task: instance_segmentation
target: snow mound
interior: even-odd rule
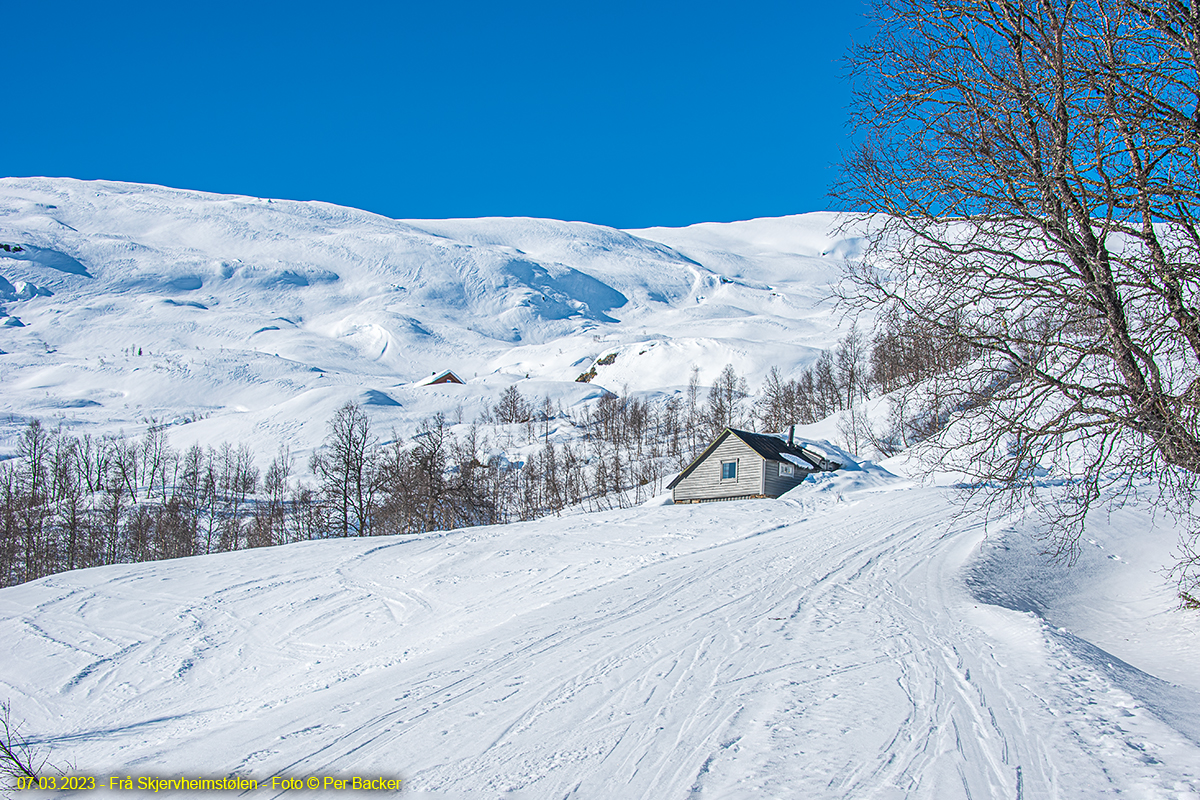
[[[857,493],[891,491],[910,487],[914,485],[912,481],[897,475],[870,460],[859,461],[855,455],[827,440],[796,440],[797,444],[807,451],[842,466],[835,471],[814,473],[801,484],[782,496],[790,498],[805,494],[818,494],[845,496]]]
[[[46,288],[38,286],[28,281],[18,281],[11,283],[0,275],[0,300],[16,301],[32,299],[39,296],[46,297],[52,296],[53,292]]]

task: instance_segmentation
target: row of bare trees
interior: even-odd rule
[[[408,442],[395,435],[382,442],[362,408],[348,403],[330,419],[325,440],[311,458],[306,479],[294,480],[294,458],[282,448],[261,474],[256,465],[260,458],[244,444],[174,450],[163,427],[150,427],[141,438],[78,436],[31,421],[22,432],[16,458],[0,464],[0,584],[11,585],[64,570],[114,563],[165,559],[321,538],[419,532],[532,519],[574,508],[600,510],[642,502],[665,488],[665,482],[727,426],[776,432],[849,407],[873,390],[902,381],[913,383],[944,366],[945,348],[928,355],[919,336],[898,327],[869,348],[855,328],[832,350],[793,380],[772,369],[760,397],[754,399],[732,365],[727,365],[705,394],[694,369],[686,392],[653,398],[608,394],[580,408],[567,410],[547,399],[525,398],[514,384],[473,424],[453,424],[440,414],[424,421]]]
[[[764,430],[779,431],[791,424],[806,424],[815,422],[847,408],[867,396],[872,387],[867,340],[854,325],[848,334],[842,338],[834,349],[822,351],[813,367],[802,370],[795,378],[785,378],[776,366],[769,373],[755,411],[758,422]]]
[[[76,435],[31,421],[22,432],[15,457],[0,464],[0,585],[12,585],[65,570],[115,563],[148,561],[330,537],[408,533],[532,519],[579,505],[595,510],[637,503],[662,489],[664,478],[684,464],[701,439],[685,432],[708,412],[695,392],[690,406],[675,397],[662,402],[610,394],[572,416],[547,400],[534,404],[513,387],[479,424],[453,426],[440,414],[424,421],[408,442],[395,436],[381,443],[362,408],[348,403],[330,419],[326,439],[309,462],[311,479],[294,481],[295,459],[283,448],[260,474],[256,454],[244,444],[174,450],[164,428],[152,427],[141,437]],[[518,459],[501,455],[514,448],[525,454]]]
[[[15,459],[0,464],[0,581],[7,586],[59,571],[125,561],[142,561],[237,549],[255,544],[259,523],[253,518],[270,505],[258,499],[281,494],[286,475],[278,475],[280,458],[274,461],[262,489],[251,451],[243,445],[236,448],[227,443],[205,449],[195,445],[182,454],[172,449],[162,428],[150,428],[142,438],[74,436],[60,430],[49,431],[36,419],[23,429]]]

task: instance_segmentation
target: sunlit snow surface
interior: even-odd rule
[[[851,246],[853,235],[835,231],[833,215],[819,214],[732,224],[740,251],[714,251],[708,227],[628,233],[595,225],[532,219],[399,221],[332,205],[207,194],[131,184],[50,179],[2,179],[0,183],[0,243],[24,249],[0,254],[0,366],[0,455],[12,452],[19,427],[32,415],[106,433],[203,417],[203,423],[174,426],[172,443],[243,440],[269,453],[284,439],[300,454],[320,441],[325,421],[342,402],[386,398],[371,412],[379,427],[411,432],[420,417],[462,404],[468,421],[517,379],[526,395],[548,395],[570,407],[607,388],[619,393],[684,388],[695,363],[705,386],[730,362],[757,387],[772,365],[788,371],[806,363],[838,336],[827,289],[839,266],[833,251]],[[449,368],[470,384],[453,395],[411,384]],[[597,358],[617,354],[590,385],[574,382]]]
[[[777,500],[665,505],[404,538],[332,541],[64,574],[0,591],[0,694],[55,756],[89,774],[398,775],[412,796],[566,798],[1183,798],[1200,796],[1200,627],[1195,613],[1180,613],[1163,572],[1177,533],[1136,504],[1093,519],[1079,564],[1069,571],[1040,559],[1032,520],[962,515],[952,487],[932,485],[902,458],[821,477]],[[247,441],[269,454],[282,438],[301,450],[319,443],[327,416],[348,398],[363,402],[377,427],[412,425],[421,415],[462,405],[468,418],[508,385],[578,404],[603,390],[675,391],[700,359],[708,382],[730,361],[756,385],[771,365],[802,365],[839,335],[824,296],[841,258],[855,256],[858,241],[826,215],[630,232],[542,220],[393,221],[349,209],[106,183],[14,178],[0,182],[0,243],[25,245],[22,254],[0,254],[0,304],[13,324],[0,328],[0,401],[6,453],[29,416],[95,431],[140,430],[148,417],[172,422],[172,443]],[[447,368],[469,381],[466,387],[413,387],[411,383]],[[592,385],[572,381],[599,357],[617,352]],[[837,438],[830,422],[796,432],[811,441]]]
[[[1170,596],[1142,560],[1087,562],[1089,586],[1048,588],[1021,580],[1030,557],[980,559],[981,545],[1018,524],[990,531],[969,518],[951,519],[955,508],[944,488],[917,488],[898,480],[863,491],[825,491],[806,485],[782,500],[652,507],[416,537],[317,542],[168,562],[86,570],[0,591],[0,636],[9,645],[0,680],[39,733],[89,771],[128,773],[399,774],[415,796],[481,797],[855,797],[1191,797],[1200,780],[1196,625],[1170,613]],[[1123,619],[1087,618],[1097,585],[1110,587],[1112,601],[1142,603]],[[983,603],[974,593],[987,586],[1040,605],[1054,625],[1029,612]],[[1119,526],[1099,524],[1095,535],[1109,547],[1128,538]],[[1148,637],[1118,659],[1103,652],[1130,634]],[[1137,669],[1139,660],[1170,675],[1165,682]]]

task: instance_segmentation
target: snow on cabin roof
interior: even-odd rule
[[[429,385],[450,383],[459,384],[465,384],[465,382],[451,370],[446,370],[440,373],[435,373],[414,383],[413,386],[429,386]]]
[[[813,465],[810,461],[804,458],[796,456],[790,453],[782,453],[782,460],[807,469],[812,469]]]
[[[733,434],[737,436],[760,455],[769,460],[790,462],[811,470],[830,471],[840,469],[843,465],[830,459],[824,451],[809,442],[797,441],[789,445],[782,436],[775,434],[762,434],[732,429],[727,429]]]
[[[763,457],[768,460],[779,461],[788,460],[783,457],[789,455],[805,459],[808,468],[812,469],[818,465],[803,451],[802,446],[790,445],[783,439],[778,436],[770,434],[761,434],[733,429],[727,429],[731,433],[735,435]]]

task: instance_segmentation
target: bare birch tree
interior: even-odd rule
[[[377,443],[370,431],[368,417],[357,404],[349,402],[342,406],[330,421],[327,435],[323,446],[313,458],[310,466],[321,482],[322,490],[331,513],[331,534],[343,537],[371,534],[371,524],[377,486],[375,447]]]
[[[958,416],[938,437],[940,459],[973,476],[990,500],[1037,502],[1029,475],[1046,468],[1073,478],[1049,507],[1055,550],[1073,555],[1086,514],[1105,496],[1133,491],[1133,475],[1153,474],[1175,512],[1188,513],[1200,464],[1200,168],[1200,6],[1176,0],[875,0],[876,36],[849,57],[858,87],[855,117],[862,144],[846,162],[837,195],[848,208],[884,213],[868,218],[868,255],[850,269],[844,290],[849,303],[879,306],[979,356],[943,383],[947,404]]]

